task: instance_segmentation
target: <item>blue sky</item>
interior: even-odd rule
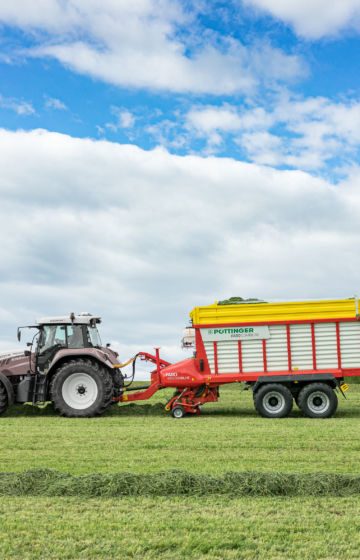
[[[302,12],[294,5],[294,14],[281,1],[257,0],[222,2],[139,2],[138,9],[130,10],[128,2],[106,3],[101,11],[91,2],[57,2],[50,0],[42,18],[40,9],[35,15],[25,8],[23,17],[17,15],[22,6],[31,3],[18,0],[13,9],[3,8],[1,14],[0,118],[2,126],[11,130],[42,128],[81,137],[103,138],[121,143],[130,142],[148,150],[160,144],[173,153],[184,154],[188,153],[213,154],[284,168],[303,168],[315,174],[327,176],[336,181],[358,157],[358,134],[349,142],[348,125],[331,122],[330,113],[345,111],[351,121],[350,110],[359,118],[358,92],[360,71],[358,29],[355,23],[359,13],[359,1],[349,0],[347,13],[334,14],[335,21],[325,22],[314,31],[305,18],[322,18],[323,1],[304,3]],[[135,65],[136,60],[146,65],[146,48],[153,51],[163,74],[157,81],[155,60],[153,69],[154,75],[141,76],[145,68]],[[240,120],[249,115],[255,107],[272,116],[267,123],[257,121],[244,128]],[[134,65],[122,75],[122,63],[128,51],[134,59]],[[89,49],[91,61],[79,60],[79,41]],[[307,143],[312,133],[319,134],[310,158]],[[241,116],[238,124],[221,126],[221,119]],[[107,36],[106,18],[113,18],[114,28]],[[147,41],[140,37],[149,31],[160,38]],[[293,121],[295,107],[306,128]],[[175,48],[178,54],[172,60],[163,49]],[[122,33],[127,17],[133,30],[129,34]],[[301,109],[309,99],[316,105],[304,113]],[[95,27],[100,12],[104,22],[100,30]],[[203,83],[196,78],[195,72],[204,73]],[[219,122],[210,123],[219,109]],[[194,59],[212,50],[194,65]],[[182,67],[183,62],[191,62],[188,69]],[[117,28],[119,38],[110,36]],[[179,70],[189,74],[182,79]],[[287,111],[281,111],[287,101]]]
[[[192,306],[236,295],[274,299],[352,295],[358,290],[358,211],[360,207],[360,133],[359,66],[360,0],[331,3],[326,0],[240,0],[206,2],[202,0],[105,0],[100,4],[95,0],[15,0],[0,5],[0,180],[1,288],[0,315],[3,327],[4,346],[8,347],[8,329],[42,315],[85,309],[103,314],[107,321],[106,334],[130,351],[138,349],[138,340],[146,345],[161,343],[171,354]],[[118,316],[126,322],[118,331]]]

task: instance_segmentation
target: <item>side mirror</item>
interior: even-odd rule
[[[17,330],[17,339],[20,343],[21,339],[21,331],[19,327]]]
[[[32,343],[31,342],[27,342],[26,345],[27,347],[31,347],[32,345]]]
[[[29,357],[31,356],[31,351],[27,350],[24,351],[24,356]]]

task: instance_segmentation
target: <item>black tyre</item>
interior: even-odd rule
[[[7,392],[3,384],[0,381],[0,415],[4,413],[5,413],[8,408],[8,397]]]
[[[286,386],[279,384],[272,383],[261,386],[255,393],[254,398],[255,408],[260,415],[267,418],[282,418],[288,416],[292,410],[293,402],[293,398],[291,392]]]
[[[121,372],[117,368],[112,375],[113,387],[113,395],[114,397],[118,397],[122,395],[124,387],[124,378]],[[114,404],[117,404],[115,400]]]
[[[173,417],[179,419],[184,417],[185,415],[185,411],[183,407],[179,405],[177,405],[172,409],[171,413]]]
[[[300,391],[298,399],[299,407],[305,416],[312,418],[328,418],[334,415],[337,409],[338,403],[337,396],[332,388],[325,383],[312,383],[307,385]]]
[[[111,376],[107,370],[88,360],[79,359],[67,362],[59,368],[52,379],[50,387],[50,396],[55,408],[62,416],[73,417],[91,417],[102,414],[109,406],[112,402],[113,390],[113,382]]]

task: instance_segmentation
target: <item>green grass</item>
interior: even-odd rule
[[[154,396],[150,404],[114,406],[108,414],[100,418],[88,419],[72,419],[60,418],[48,409],[40,410],[29,407],[14,407],[6,417],[0,417],[0,471],[22,471],[35,468],[51,468],[74,474],[127,472],[140,473],[155,472],[167,469],[178,469],[196,473],[220,474],[226,471],[257,471],[359,473],[360,441],[358,437],[360,417],[360,385],[351,385],[346,402],[340,395],[337,416],[327,420],[315,420],[303,418],[295,406],[291,417],[279,420],[269,420],[258,417],[253,408],[251,392],[241,392],[240,386],[222,387],[220,402],[204,406],[202,416],[175,420],[163,411],[166,398],[161,392]]]
[[[2,498],[0,505],[0,557],[7,560],[16,559],[28,560],[49,559],[106,559],[181,560],[185,559],[228,560],[313,560],[358,559],[360,547],[360,498],[316,499],[248,498],[228,500],[217,497],[200,500],[195,498],[139,498],[82,500],[72,498],[25,498]]]
[[[250,392],[242,392],[238,386],[222,388],[220,403],[205,406],[202,416],[174,420],[162,410],[167,395],[159,392],[149,403],[114,407],[102,418],[80,420],[60,418],[49,407],[42,410],[26,407],[15,407],[0,419],[0,471],[14,474],[0,476],[0,559],[76,559],[213,560],[346,560],[359,558],[360,542],[360,497],[350,481],[360,481],[359,461],[360,385],[352,385],[346,402],[339,396],[340,407],[335,418],[327,420],[304,419],[295,407],[290,419],[266,420],[255,415]],[[137,496],[122,496],[124,472],[128,473],[126,480],[127,489],[135,492],[140,480],[144,491]],[[310,481],[313,489],[325,484],[328,497],[311,496],[307,485]],[[263,488],[269,495],[265,497],[244,496],[246,490]],[[271,495],[287,488],[295,495],[290,498]],[[236,472],[225,492],[220,488],[223,480],[230,482],[228,471]],[[195,495],[179,495],[191,484]],[[59,497],[69,487],[76,497]],[[223,493],[211,495],[214,478],[217,482],[214,489]],[[23,472],[30,469],[46,469],[42,471]],[[173,495],[163,495],[170,487]],[[87,498],[97,493],[103,497]]]

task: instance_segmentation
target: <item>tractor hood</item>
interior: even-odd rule
[[[24,375],[28,373],[29,367],[29,357],[24,355],[24,351],[17,351],[15,352],[8,352],[0,353],[0,372],[4,373],[6,376],[19,375]]]

